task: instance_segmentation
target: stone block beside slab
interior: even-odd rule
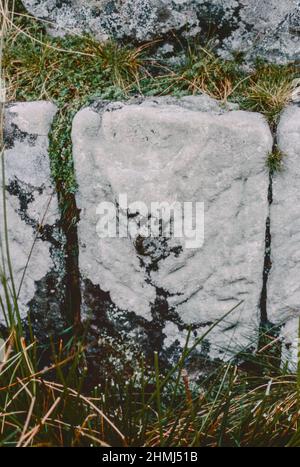
[[[277,135],[278,146],[283,155],[283,170],[273,175],[271,215],[271,256],[272,266],[268,281],[268,318],[271,323],[281,329],[280,333],[283,339],[283,356],[285,360],[297,362],[298,348],[298,332],[300,312],[300,180],[300,106],[290,106],[283,112],[278,126]]]
[[[43,333],[51,332],[54,328],[53,324],[46,321],[58,313],[62,291],[62,277],[64,273],[62,246],[62,236],[59,226],[60,213],[59,215],[57,196],[50,172],[50,163],[48,151],[49,143],[48,135],[57,109],[54,104],[45,101],[9,104],[5,111],[5,129],[4,174],[1,169],[1,185],[5,184],[5,190],[8,243],[15,287],[18,298],[18,305],[22,320],[30,310],[38,320],[43,317]],[[4,211],[4,204],[1,196],[0,210],[1,228],[1,243],[4,259],[1,263],[2,272],[7,278],[9,287],[13,288],[8,266],[5,236]],[[5,325],[5,320],[1,309],[0,314],[0,322]],[[1,288],[1,296],[4,301],[3,292]]]

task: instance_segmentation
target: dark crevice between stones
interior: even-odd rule
[[[267,287],[269,274],[271,270],[272,266],[271,255],[271,229],[270,208],[273,200],[272,185],[272,175],[270,172],[269,177],[268,197],[269,211],[268,216],[266,220],[265,241],[265,251],[263,273],[263,282],[261,295],[260,302],[260,315],[261,325],[265,327],[268,323],[267,306]]]
[[[262,353],[262,358],[266,363],[274,368],[279,368],[281,361],[281,343],[277,341],[274,346],[273,341],[277,339],[280,331],[280,327],[275,325],[269,320],[268,315],[267,303],[268,301],[268,281],[272,266],[272,246],[271,223],[271,206],[273,202],[273,171],[269,170],[268,202],[269,208],[268,216],[266,220],[265,247],[265,251],[263,273],[263,283],[259,306],[260,310],[260,324],[258,344],[258,350],[266,349]],[[274,141],[272,150],[273,152],[277,150],[277,138],[276,136],[277,128],[275,125],[272,129]],[[258,370],[263,372],[263,366]]]
[[[81,298],[80,277],[78,260],[79,256],[78,235],[77,224],[79,220],[79,211],[76,205],[75,195],[71,193],[65,193],[59,184],[57,187],[59,198],[59,203],[61,210],[61,222],[62,230],[65,236],[65,266],[66,270],[65,279],[65,309],[67,320],[73,328],[75,334],[80,334],[82,330],[81,325]]]
[[[77,212],[74,196],[66,198],[58,189],[59,202],[61,209],[61,217],[58,223],[53,226],[43,226],[38,237],[51,243],[50,251],[51,256],[56,264],[43,279],[35,283],[35,295],[28,305],[30,326],[39,344],[41,351],[39,366],[47,366],[52,362],[53,354],[53,349],[51,344],[60,341],[67,345],[72,341],[76,346],[77,338],[81,339],[82,335],[81,319],[80,317],[81,297],[78,262],[78,250],[77,227],[74,218]],[[27,324],[25,325],[29,337],[30,330]],[[59,232],[59,239],[56,238],[55,232]],[[62,202],[66,209],[62,209]],[[72,222],[69,220],[72,214]]]
[[[48,242],[50,246],[50,253],[55,265],[43,279],[35,283],[35,294],[28,306],[29,310],[29,318],[35,335],[42,346],[49,347],[49,334],[55,339],[63,337],[64,342],[81,332],[81,320],[80,316],[81,300],[78,260],[78,246],[77,223],[79,219],[79,215],[75,200],[75,196],[66,192],[60,185],[56,183],[56,189],[53,196],[58,196],[60,211],[60,219],[53,225],[45,224],[39,225],[37,221],[31,217],[29,211],[30,205],[35,199],[35,195],[43,194],[43,187],[36,187],[25,184],[16,179],[6,186],[7,192],[18,199],[19,205],[18,214],[25,223],[33,229],[37,239]],[[27,320],[25,320],[24,325],[25,330],[29,331]],[[26,133],[22,137],[27,138]]]

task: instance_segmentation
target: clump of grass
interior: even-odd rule
[[[147,43],[141,46],[133,48],[128,46],[122,46],[111,40],[103,44],[97,42],[91,38],[86,39],[86,49],[84,49],[101,62],[101,67],[104,74],[111,83],[120,88],[125,90],[131,86],[135,82],[138,88],[139,86],[140,75],[146,73],[145,62],[146,61],[145,54],[146,50],[151,47],[154,43]]]
[[[69,36],[62,38],[52,38],[46,34],[44,28],[37,21],[16,17],[7,39],[3,59],[3,66],[10,83],[8,96],[10,100],[18,100],[26,98],[39,99],[49,99],[65,103],[71,99],[77,99],[81,96],[100,91],[107,87],[112,85],[126,89],[132,83],[138,82],[143,66],[143,55],[150,44],[135,48],[120,45],[111,41],[101,44],[87,36]]]
[[[255,447],[294,446],[299,442],[298,425],[296,379],[293,375],[259,378],[252,378],[241,372],[233,365],[220,377],[224,379],[218,385],[216,380],[210,381],[215,389],[207,389],[192,401],[192,407],[187,405],[166,423],[163,432],[164,446],[215,447],[231,446],[236,447]],[[148,446],[159,446],[158,426],[154,426],[148,434]]]
[[[137,48],[122,47],[114,42],[108,42],[102,45],[89,37],[70,36],[63,38],[50,38],[39,24],[31,20],[25,28],[23,21],[17,19],[14,24],[17,28],[10,31],[3,56],[3,66],[8,83],[8,100],[37,99],[50,99],[59,104],[65,104],[71,100],[95,93],[99,93],[108,87],[113,86],[125,89],[131,84],[138,82],[143,66],[143,54],[148,45]]]
[[[288,66],[282,66],[270,64],[258,64],[257,68],[251,76],[248,84],[245,88],[243,95],[242,104],[245,109],[262,113],[266,116],[272,126],[276,125],[280,114],[284,107],[288,104],[291,99],[293,88],[292,84],[297,72],[296,67],[292,65]]]
[[[171,68],[150,58],[153,43],[137,47],[123,46],[111,41],[102,44],[87,36],[67,36],[63,38],[55,38],[48,36],[42,24],[22,14],[14,19],[4,52],[3,61],[6,77],[10,84],[8,88],[10,100],[35,99],[50,99],[62,106],[73,100],[89,96],[107,94],[108,89],[111,94],[110,98],[115,98],[112,89],[121,90],[124,97],[137,92],[144,94],[190,93],[194,94],[204,92],[219,100],[236,99],[243,108],[264,113],[273,122],[291,97],[292,83],[297,74],[297,69],[293,66],[281,66],[259,63],[253,72],[245,72],[242,67],[242,59],[226,61],[218,57],[210,46],[204,47],[198,44],[187,47],[184,63]]]
[[[208,48],[204,48],[200,46],[190,46],[187,51],[186,62],[179,71],[175,80],[176,86],[182,86],[186,88],[188,92],[194,94],[203,92],[218,100],[225,101],[235,93],[241,83],[247,78],[240,68],[238,63],[234,61],[225,61],[216,56],[213,51]]]
[[[268,155],[267,160],[267,166],[271,174],[276,173],[274,172],[279,172],[283,169],[283,165],[284,153],[277,147]]]
[[[199,45],[200,44],[187,47],[184,64],[175,66],[172,70],[168,67],[161,67],[161,73],[153,79],[146,83],[145,94],[171,94],[175,95],[196,94],[205,93],[218,100],[224,101],[235,96],[237,91],[242,83],[247,79],[247,75],[242,71],[238,62],[234,61],[225,61],[219,58],[209,46],[205,48]]]
[[[85,368],[84,347],[78,342],[70,347],[59,342],[52,346],[52,360],[47,368],[39,368],[39,347],[35,340],[29,341],[16,331],[12,331],[5,343],[4,359],[0,364],[0,415],[1,421],[0,446],[62,446],[136,446],[159,447],[284,446],[296,446],[300,444],[297,378],[295,374],[266,367],[260,376],[249,373],[233,363],[221,364],[212,372],[203,376],[197,383],[191,380],[185,362],[191,348],[187,345],[182,356],[166,376],[159,370],[158,357],[154,356],[154,370],[147,368],[141,364],[141,370],[133,372],[131,376],[119,374],[113,380],[108,374],[105,382],[91,389],[85,388]]]

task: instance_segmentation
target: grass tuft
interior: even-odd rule
[[[185,358],[191,350],[187,344],[181,359],[167,375],[160,371],[157,353],[154,358],[154,368],[147,368],[141,364],[141,370],[133,372],[131,376],[120,374],[112,378],[108,375],[104,382],[93,388],[86,386],[85,349],[80,342],[65,345],[60,341],[53,345],[51,361],[46,368],[39,365],[40,350],[36,341],[28,339],[16,330],[11,331],[4,344],[4,357],[0,365],[0,446],[63,447],[92,446],[202,447],[241,446],[298,446],[300,441],[297,376],[284,370],[267,367],[259,375],[243,370],[232,362],[221,364],[209,373],[203,375],[197,382],[190,377],[185,365]]]
[[[249,84],[245,89],[243,97],[243,108],[264,114],[273,127],[277,124],[279,116],[283,109],[291,100],[293,89],[293,82],[296,76],[297,71],[296,67],[292,65],[288,66],[284,66],[265,64],[259,64],[254,73],[250,76]]]
[[[282,171],[283,169],[283,163],[284,155],[282,151],[278,148],[276,148],[270,153],[269,154],[267,160],[267,166],[271,174]]]
[[[205,93],[218,100],[225,101],[234,96],[237,91],[244,81],[248,79],[247,75],[242,71],[239,65],[236,61],[225,61],[216,56],[212,49],[194,45],[193,47],[189,46],[186,53],[186,57],[184,65],[172,73],[170,78],[173,78],[173,84],[171,90],[178,88],[184,90],[190,94]]]

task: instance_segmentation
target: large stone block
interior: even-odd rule
[[[268,59],[283,62],[300,58],[300,9],[299,0],[213,0],[209,1],[205,0],[96,0],[92,1],[80,0],[71,0],[67,2],[63,2],[56,0],[22,0],[29,12],[40,18],[53,21],[52,31],[57,33],[84,32],[92,33],[96,38],[101,40],[111,37],[118,39],[129,39],[135,41],[144,41],[159,37],[165,37],[167,41],[173,36],[193,37],[198,34],[203,38],[209,35],[218,39],[220,52],[226,56],[230,56],[234,52],[244,52],[248,58],[262,56]]]
[[[268,286],[268,319],[275,325],[282,326],[281,333],[284,340],[283,348],[285,359],[297,361],[298,337],[298,328],[300,313],[300,205],[299,187],[300,183],[300,108],[295,105],[287,108],[282,114],[278,128],[277,135],[278,145],[283,154],[283,170],[273,176],[273,201],[271,207],[271,255],[272,267],[269,275]]]
[[[59,217],[57,197],[50,173],[50,164],[48,152],[49,141],[48,136],[52,122],[57,110],[56,106],[49,102],[41,101],[39,102],[18,103],[8,105],[5,112],[5,129],[4,174],[1,169],[1,185],[5,185],[6,212],[7,218],[7,235],[14,282],[18,299],[19,310],[23,319],[29,310],[36,311],[45,317],[48,311],[56,307],[60,294],[60,279],[64,272],[61,250],[61,234],[58,225]],[[1,259],[1,271],[5,266],[5,273],[10,289],[12,284],[8,266],[5,236],[4,213],[4,204],[1,196],[0,210],[1,244],[1,252],[4,258],[4,264]],[[0,321],[4,323],[4,317],[0,309]],[[44,321],[44,333],[46,334],[48,330]],[[5,302],[2,288],[1,293],[2,298]]]
[[[268,192],[269,178],[265,161],[273,143],[269,127],[261,115],[242,111],[223,109],[214,101],[204,96],[181,98],[162,98],[113,103],[99,102],[80,111],[74,118],[72,133],[75,170],[78,184],[77,205],[80,210],[79,235],[79,263],[83,284],[83,311],[99,318],[101,323],[141,342],[148,340],[151,350],[162,347],[175,349],[178,343],[182,344],[187,329],[192,326],[194,338],[200,335],[232,308],[244,300],[237,309],[216,327],[200,350],[211,357],[216,358],[236,352],[246,345],[256,347],[260,317],[259,305],[263,283],[266,220],[268,216]],[[131,223],[149,219],[136,205],[126,209],[118,204],[120,194],[126,194],[129,204],[141,200],[148,208],[152,202],[204,203],[204,244],[191,248],[187,246],[186,238],[144,237],[140,230],[130,234],[125,238],[99,238],[99,202],[109,202],[120,208],[119,214],[126,215]],[[101,300],[106,301],[106,306],[101,306]]]

